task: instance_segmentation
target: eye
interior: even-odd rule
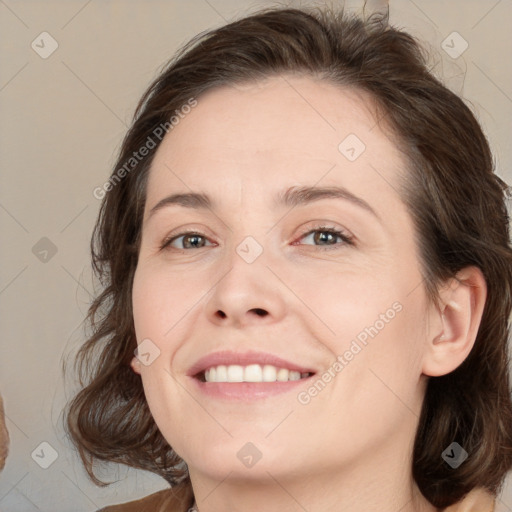
[[[300,245],[314,245],[322,248],[322,250],[338,249],[345,245],[355,245],[352,236],[341,230],[331,227],[322,226],[306,231],[300,236],[299,240],[305,240],[309,239],[312,243],[304,243]],[[199,232],[191,231],[168,236],[162,243],[160,249],[170,248],[179,250],[200,249],[209,245],[212,246],[216,244],[211,243],[205,235]],[[299,245],[295,241],[292,245]]]
[[[302,234],[299,240],[307,240],[308,239],[313,242],[313,245],[316,245],[322,248],[322,250],[338,249],[345,245],[354,245],[353,238],[352,236],[345,232],[332,227],[320,226],[314,229],[309,230]],[[341,239],[341,242],[336,241]],[[305,245],[312,245],[307,243]]]
[[[201,233],[195,232],[185,232],[177,235],[173,235],[167,238],[162,242],[161,249],[169,248],[171,247],[178,250],[197,249],[203,248],[208,240],[207,240],[206,236]],[[176,247],[175,243],[176,244],[182,247]]]

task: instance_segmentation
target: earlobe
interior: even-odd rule
[[[424,356],[422,373],[429,376],[439,376],[447,374],[454,370],[466,359],[474,345],[484,309],[487,292],[486,282],[480,269],[476,267],[465,267],[440,292],[441,305],[432,314],[430,323],[433,327],[431,339],[427,339],[426,350]]]
[[[130,364],[130,365],[132,369],[135,373],[140,374],[141,372],[141,364],[137,357],[134,356],[131,361]]]

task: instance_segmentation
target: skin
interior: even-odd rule
[[[481,271],[470,266],[440,288],[441,306],[430,305],[425,294],[412,220],[398,193],[401,174],[407,172],[404,157],[377,124],[369,107],[371,100],[363,94],[308,77],[280,76],[256,83],[215,89],[198,98],[198,104],[162,141],[150,170],[139,260],[133,284],[133,307],[137,342],[149,338],[161,353],[148,367],[134,357],[132,367],[141,377],[150,409],[162,434],[188,465],[199,511],[299,511],[404,512],[437,510],[421,496],[410,474],[412,447],[428,376],[447,374],[461,364],[473,346],[487,293]],[[364,328],[372,325],[396,302],[403,307],[307,405],[299,403],[296,395],[310,386],[259,401],[229,402],[204,396],[196,390],[186,372],[197,359],[216,350],[262,350],[325,372]],[[292,186],[342,186],[371,205],[376,215],[347,200],[328,198],[290,208],[275,206],[273,195]],[[203,192],[219,203],[217,209],[198,210],[175,205],[160,209],[149,217],[150,208],[172,192]],[[354,246],[336,237],[328,243],[303,233],[321,226],[335,227],[353,236]],[[367,146],[355,161],[349,161],[337,147],[352,132]],[[235,250],[248,235],[261,245],[263,253],[250,265]],[[261,459],[248,469],[236,454],[249,441],[261,451]],[[182,237],[160,250],[164,238],[189,230],[204,233],[196,248]]]

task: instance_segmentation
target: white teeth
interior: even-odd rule
[[[227,367],[223,365],[219,365],[221,366],[216,367],[216,377],[217,381],[222,382],[226,382],[227,380]]]
[[[272,382],[279,381],[284,382],[298,380],[302,378],[307,378],[310,374],[306,372],[302,373],[297,371],[280,368],[270,365],[266,365],[262,366],[258,364],[252,364],[247,366],[235,365],[221,365],[207,369],[204,374],[206,382]]]
[[[265,365],[263,368],[263,382],[272,382],[276,381],[277,371],[276,367],[275,367],[271,365]]]
[[[244,380],[244,369],[242,366],[236,365],[231,365],[227,367],[227,382],[243,382]],[[211,381],[213,382],[217,382],[219,381],[213,380]]]
[[[244,382],[263,382],[263,372],[261,366],[257,364],[253,364],[245,367],[244,374]]]
[[[289,379],[289,370],[281,368],[277,372],[277,381],[288,381]]]

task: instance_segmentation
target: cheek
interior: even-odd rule
[[[394,303],[394,308],[390,309],[378,320],[362,332],[368,335],[362,353],[361,364],[358,369],[360,373],[358,380],[364,378],[372,390],[370,400],[375,408],[380,408],[384,402],[391,408],[399,412],[405,406],[419,415],[420,411],[419,390],[417,386],[421,376],[421,364],[425,346],[425,324],[422,312],[422,301],[410,296]]]
[[[146,266],[148,267],[138,267],[134,277],[132,293],[132,302],[135,331],[139,342],[145,338],[150,338],[158,345],[163,345],[163,339],[169,339],[170,333],[186,316],[197,302],[199,292],[190,283],[190,279],[183,277],[183,273],[178,277],[176,273],[165,272],[157,267]]]
[[[374,379],[377,387],[383,387],[371,370],[394,388],[412,389],[421,373],[421,361],[424,350],[426,336],[425,309],[425,297],[420,286],[411,293],[410,280],[393,276],[382,272],[379,274],[333,276],[322,289],[322,294],[317,288],[315,293],[308,293],[307,284],[303,286],[303,297],[310,297],[309,308],[315,312],[322,321],[319,325],[323,334],[316,337],[332,352],[333,357],[344,356],[351,368],[350,374],[356,373],[355,380],[370,382]],[[330,333],[324,326],[329,326]]]
[[[417,387],[421,374],[421,328],[413,305],[400,303],[401,309],[395,304],[395,309],[375,310],[384,314],[388,313],[387,322],[377,316],[377,320],[369,321],[361,330],[357,321],[351,324],[350,331],[357,334],[338,338],[336,344],[329,347],[342,358],[335,377],[327,386],[328,392],[323,395],[314,406],[316,414],[320,416],[327,411],[332,411],[333,430],[349,432],[353,442],[359,441],[384,439],[395,431],[403,427],[403,422],[415,421],[421,411],[421,390]],[[350,315],[345,318],[350,322]]]
[[[190,399],[173,375],[172,361],[179,347],[179,341],[186,330],[186,321],[181,321],[190,308],[187,297],[183,297],[189,293],[181,287],[176,278],[160,270],[155,266],[147,265],[138,267],[135,273],[132,291],[132,302],[135,330],[139,348],[144,346],[150,354],[151,362],[140,365],[140,374],[146,399],[153,418],[166,439],[180,440],[179,425],[173,413],[183,409],[183,403]]]
[[[319,321],[331,331],[331,342],[337,350],[346,349],[347,342],[356,339],[363,343],[387,329],[401,316],[399,310],[403,309],[401,296],[395,283],[386,282],[370,272],[351,273],[347,272],[343,274],[332,274],[321,281],[317,279],[305,280],[297,288],[298,294],[303,300],[308,309],[314,312]],[[319,282],[323,282],[323,286],[319,286]],[[326,335],[323,339],[330,339]]]

